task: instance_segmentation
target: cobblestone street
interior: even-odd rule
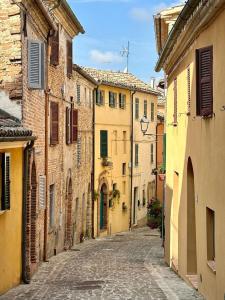
[[[110,238],[105,238],[87,241],[83,244],[76,246],[73,250],[59,254],[51,259],[48,263],[43,263],[34,277],[30,285],[21,285],[1,297],[0,300],[27,299],[60,299],[60,300],[73,299],[169,299],[173,300],[180,299],[184,300],[203,299],[164,264],[162,247],[158,232],[151,231],[147,228],[142,228],[127,233],[119,234]]]

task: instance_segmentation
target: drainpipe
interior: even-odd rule
[[[133,112],[134,114],[134,104],[133,102],[136,91],[131,91],[131,139],[130,137],[131,145],[131,178],[130,199],[130,231],[132,227],[132,213],[133,195],[133,143],[134,135],[133,131],[134,119]]]
[[[96,99],[93,93],[93,127],[92,126],[93,130],[92,147],[92,182],[92,217],[92,238],[94,239],[94,214],[95,198],[94,200],[95,194],[95,189],[94,191],[95,183],[95,111]],[[98,89],[98,85],[96,89],[94,89],[94,93],[96,93],[96,97],[97,97]]]
[[[29,156],[34,144],[34,140],[32,140],[32,141],[28,143],[24,150],[23,174],[23,195],[22,216],[22,279],[25,284],[29,284],[30,282],[30,274],[27,273],[26,263],[27,257],[27,250],[26,252],[27,244],[26,232],[27,222],[27,202],[28,182],[29,178],[28,177],[29,160]]]
[[[48,137],[49,133],[48,128],[49,104],[49,96],[50,90],[48,86],[48,78],[49,74],[48,69],[48,64],[47,62],[46,73],[46,80],[45,87],[46,85],[45,92],[45,166],[46,186],[45,196],[46,200],[45,202],[44,221],[44,240],[43,259],[45,261],[47,261],[47,245],[48,225],[48,181],[49,183],[48,176]],[[47,56],[47,61],[48,63],[49,43],[49,38],[56,33],[54,32],[56,31],[49,31],[47,39],[47,53],[46,58]]]

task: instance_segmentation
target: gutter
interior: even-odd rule
[[[43,14],[51,27],[54,31],[58,31],[58,29],[56,25],[52,19],[50,14],[48,10],[44,4],[43,4],[42,0],[36,0],[37,3]]]
[[[165,61],[171,52],[177,39],[185,25],[186,25],[189,19],[195,10],[201,2],[201,0],[188,0],[178,17],[171,31],[163,48],[160,56],[157,62],[155,69],[156,72],[159,72],[162,68]]]
[[[22,216],[22,279],[25,284],[29,284],[30,282],[30,275],[27,271],[26,260],[27,262],[27,240],[26,236],[27,220],[27,199],[29,175],[28,176],[29,160],[29,156],[34,144],[34,138],[30,143],[29,142],[24,150],[24,154],[23,173],[23,195]]]
[[[130,195],[130,231],[132,227],[132,211],[133,205],[132,207],[133,201],[133,145],[134,135],[133,131],[134,123],[134,106],[133,99],[134,101],[134,96],[136,93],[135,89],[134,91],[131,91],[131,139],[130,137],[131,145],[131,178]]]
[[[17,137],[0,137],[0,142],[7,142],[22,141],[32,141],[36,140],[36,137],[32,136],[19,136]]]

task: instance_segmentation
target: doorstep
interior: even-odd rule
[[[193,275],[186,275],[186,277],[191,285],[195,290],[198,290],[198,286],[200,281],[200,276],[195,274]]]

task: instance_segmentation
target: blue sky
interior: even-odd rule
[[[151,77],[160,77],[160,74],[154,73],[154,67],[157,60],[153,20],[153,14],[168,6],[175,5],[182,1],[170,0],[138,0],[68,0],[69,3],[85,30],[85,34],[81,34],[75,38],[74,45],[74,62],[80,65],[93,67],[101,69],[105,69],[119,71],[123,71],[126,66],[126,59],[120,55],[120,51],[125,47],[130,40],[130,56],[129,71],[145,81],[149,82]]]

